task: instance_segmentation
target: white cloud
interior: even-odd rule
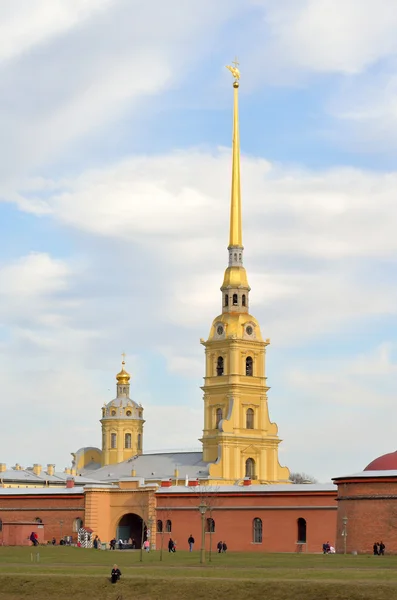
[[[376,0],[290,0],[281,3],[276,0],[253,0],[253,5],[262,10],[263,29],[260,33],[266,32],[265,42],[262,41],[260,55],[262,61],[265,56],[265,70],[272,68],[275,76],[277,69],[290,69],[290,75],[294,77],[293,69],[316,73],[329,72],[352,74],[363,71],[381,59],[397,53],[397,42],[395,34],[397,23],[397,14],[393,0],[383,2],[381,6]]]
[[[3,150],[0,154],[1,188],[15,194],[16,181],[20,181],[38,165],[47,164],[63,154],[73,143],[76,156],[80,150],[76,141],[89,136],[96,138],[103,128],[116,121],[127,112],[131,121],[135,119],[138,127],[145,100],[178,84],[197,61],[197,55],[206,56],[211,53],[211,45],[216,39],[216,33],[225,20],[225,6],[230,19],[238,8],[237,0],[232,2],[204,0],[192,10],[188,4],[173,0],[165,4],[158,0],[148,3],[126,1],[76,2],[65,3],[56,0],[52,2],[38,2],[25,13],[14,8],[10,13],[15,28],[5,24],[8,37],[4,42],[3,54],[22,52],[14,61],[0,61],[0,96],[7,109],[0,112]],[[28,46],[46,41],[45,46],[39,45],[34,52],[23,52],[24,44],[19,42],[22,37]],[[34,27],[37,20],[43,27]]]
[[[390,445],[393,436],[394,421],[386,416],[392,413],[396,398],[395,382],[397,367],[395,343],[385,343],[377,347],[370,347],[366,353],[340,357],[334,356],[314,358],[303,361],[298,358],[295,366],[287,370],[284,375],[287,381],[287,389],[294,390],[294,401],[289,416],[282,424],[282,434],[286,441],[283,456],[287,455],[292,469],[302,471],[309,465],[312,473],[321,479],[360,471],[373,459],[382,454],[394,450]],[[278,400],[276,390],[274,404]]]
[[[393,59],[385,69],[375,73],[366,73],[343,82],[328,101],[327,111],[335,120],[335,126],[332,135],[338,142],[346,145],[348,149],[352,149],[361,153],[378,153],[387,154],[396,149],[397,119],[397,60]]]
[[[36,0],[32,2],[28,0],[3,0],[0,6],[0,61],[13,58],[25,52],[35,45],[43,42],[56,36],[81,23],[98,11],[102,10],[110,4],[110,0],[69,0],[65,3],[61,0]]]
[[[230,163],[228,152],[222,151],[209,155],[195,150],[154,157],[136,157],[100,170],[87,171],[74,180],[64,180],[57,183],[58,192],[49,196],[44,208],[40,205],[37,212],[51,212],[55,218],[69,225],[100,235],[122,237],[142,243],[155,236],[168,238],[176,258],[181,249],[181,243],[186,243],[192,258],[199,244],[201,253],[196,255],[196,261],[208,260],[219,245],[219,238],[226,240],[225,220],[228,214]],[[367,256],[387,257],[394,255],[397,248],[392,216],[397,214],[393,191],[397,184],[397,173],[370,173],[359,169],[337,168],[317,172],[283,167],[247,157],[243,161],[244,210],[246,215],[245,234],[249,239],[248,252],[253,249],[256,256],[261,252],[279,256],[297,254],[303,257],[334,260]],[[29,201],[28,194],[19,205],[22,209]]]
[[[20,296],[27,298],[63,290],[67,287],[67,278],[70,272],[68,266],[62,261],[52,259],[47,253],[32,253],[23,257],[10,264],[7,264],[0,268],[0,294],[12,298]]]
[[[393,258],[397,250],[394,222],[397,216],[393,190],[397,183],[397,174],[372,173],[353,169],[334,169],[315,173],[273,165],[267,162],[245,157],[243,161],[244,182],[244,233],[246,240],[246,262],[252,290],[251,303],[253,312],[266,317],[266,334],[287,344],[291,335],[313,337],[340,327],[345,323],[379,315],[396,314],[397,290],[391,280],[380,271],[375,276],[373,262]],[[228,153],[222,150],[211,155],[196,151],[153,157],[139,157],[123,161],[106,169],[89,171],[74,179],[49,183],[56,193],[47,192],[46,208],[54,219],[79,230],[135,247],[128,267],[134,280],[138,257],[154,273],[146,289],[158,317],[165,324],[191,328],[200,337],[206,335],[209,326],[219,309],[220,288],[226,255],[230,163]],[[159,305],[155,300],[160,296],[164,298]],[[374,285],[368,286],[370,276]]]

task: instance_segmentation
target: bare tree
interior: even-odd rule
[[[143,546],[145,539],[145,527],[148,522],[149,518],[149,492],[141,492],[137,491],[136,496],[134,493],[135,506],[138,510],[142,520],[142,528],[140,544],[140,562],[144,561],[143,560]]]
[[[191,486],[190,489],[195,494],[194,501],[197,506],[204,504],[207,509],[206,514],[210,515],[207,519],[207,531],[209,534],[209,561],[212,562],[212,545],[213,539],[212,539],[216,524],[213,514],[214,509],[220,504],[220,498],[219,496],[220,486],[213,486],[210,481],[203,481],[197,486]]]
[[[304,472],[292,472],[294,473],[290,473],[290,481],[295,484],[316,483],[317,483],[317,480],[312,476]]]
[[[164,537],[164,533],[170,533],[166,531],[165,532],[165,527],[168,520],[172,523],[171,516],[172,518],[172,509],[169,507],[165,507],[165,508],[161,510],[160,515],[161,513],[161,521],[162,525],[161,530],[161,536],[160,557],[160,561],[164,560],[163,559],[163,551]],[[156,525],[157,527],[157,522]]]

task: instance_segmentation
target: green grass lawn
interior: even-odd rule
[[[37,549],[27,548],[0,548],[0,598],[7,600],[25,598],[86,600],[93,598],[156,600],[170,597],[174,600],[217,599],[228,599],[253,600],[265,598],[271,600],[359,600],[367,599],[386,600],[397,599],[397,557],[277,554],[241,553],[213,554],[210,562],[200,566],[198,550],[192,553],[179,551],[174,554],[163,552],[163,561],[159,560],[159,551],[144,554],[140,563],[140,551],[99,551],[74,548],[45,546]],[[122,581],[112,586],[108,580],[111,568],[114,563],[118,564],[122,572]],[[40,562],[35,561],[39,552]]]

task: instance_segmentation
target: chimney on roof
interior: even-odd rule
[[[167,480],[162,480],[161,483],[161,487],[170,487],[172,486],[172,482],[173,481],[165,479]]]
[[[34,474],[39,476],[41,474],[42,466],[39,464],[34,464],[33,467],[33,472]]]
[[[195,487],[199,485],[199,483],[198,479],[194,479],[196,480],[189,480],[189,486],[191,487]]]
[[[75,476],[77,473],[77,472],[75,468],[72,468],[71,471],[71,475]]]
[[[245,477],[247,478],[244,478],[243,482],[243,486],[250,486],[252,482],[251,483],[251,479],[249,477]]]
[[[64,472],[65,474],[69,474],[70,476],[71,472],[71,469],[67,467],[65,467]]]
[[[0,463],[0,472],[5,472],[6,470],[6,463]]]
[[[174,477],[177,479],[179,476],[179,472],[178,468],[175,468],[174,473]]]
[[[134,467],[131,472],[131,476],[134,477],[136,477],[136,470]]]
[[[75,481],[73,477],[68,477],[66,481],[66,488],[69,489],[74,487],[75,483]]]
[[[20,467],[19,463],[16,463],[14,467],[13,468],[14,470],[19,471],[21,470],[21,465]]]
[[[53,464],[47,464],[47,473],[49,476],[53,476],[55,472],[55,465]]]

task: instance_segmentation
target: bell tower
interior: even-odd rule
[[[242,215],[240,180],[240,152],[238,98],[240,74],[237,61],[227,67],[233,75],[234,101],[232,158],[232,177],[230,215],[230,227],[228,251],[228,263],[221,288],[222,296],[222,313],[213,320],[208,340],[200,340],[205,348],[206,362],[203,392],[204,405],[203,460],[212,463],[209,468],[210,477],[223,483],[232,483],[247,476],[259,483],[287,483],[289,479],[289,469],[280,465],[278,459],[278,446],[280,442],[277,425],[269,420],[265,362],[266,348],[271,341],[262,339],[259,323],[249,312],[249,286],[246,271],[243,264]]]

